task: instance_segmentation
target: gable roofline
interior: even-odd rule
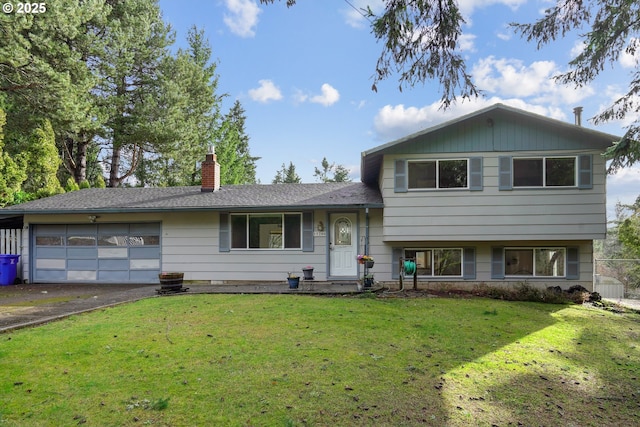
[[[362,181],[369,183],[376,182],[382,160],[382,156],[404,144],[410,143],[418,139],[473,119],[488,115],[492,113],[515,116],[556,128],[565,132],[578,133],[589,136],[603,149],[611,146],[614,142],[619,141],[621,137],[571,123],[513,107],[501,103],[497,103],[489,106],[438,124],[406,136],[372,148],[361,153],[361,161]]]

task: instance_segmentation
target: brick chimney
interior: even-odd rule
[[[220,165],[217,160],[213,145],[210,145],[205,161],[201,165],[202,183],[201,192],[213,192],[219,190],[220,186]]]

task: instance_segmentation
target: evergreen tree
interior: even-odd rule
[[[290,183],[301,183],[301,179],[296,172],[296,169],[294,164],[291,161],[288,167],[283,163],[281,169],[282,170],[277,171],[276,175],[273,180],[273,184]]]
[[[105,138],[108,149],[106,160],[109,171],[109,187],[118,187],[136,171],[139,162],[146,152],[165,153],[167,145],[174,142],[172,129],[168,129],[165,117],[166,110],[161,102],[161,63],[168,54],[167,47],[173,42],[169,27],[163,22],[157,2],[152,0],[134,0],[120,1],[114,0],[111,4],[112,9],[108,17],[107,37],[103,56],[98,67],[99,79],[97,90],[100,95],[98,101],[105,115]]]
[[[30,137],[26,152],[27,156],[27,163],[26,170],[27,178],[22,185],[22,191],[36,194],[38,198],[63,193],[64,191],[58,179],[57,174],[62,162],[55,144],[55,135],[50,122],[46,119],[42,125],[35,129]]]
[[[225,116],[223,130],[224,128],[223,138],[216,147],[216,152],[218,155],[218,160],[221,165],[221,182],[224,185],[235,184],[256,184],[256,162],[261,157],[250,156],[249,139],[245,132],[245,122],[246,120],[245,111],[237,99],[229,113]]]
[[[3,150],[4,145],[3,141],[4,137],[3,129],[6,122],[6,115],[2,109],[0,109],[0,208],[13,203],[15,199],[15,194],[19,192],[21,185],[26,179],[26,160],[24,155],[18,155],[13,158]]]
[[[142,185],[170,186],[181,185],[197,185],[200,180],[200,164],[208,150],[208,146],[215,144],[222,135],[220,107],[222,97],[216,93],[218,85],[217,64],[211,61],[211,49],[203,31],[192,26],[188,34],[189,49],[179,50],[175,56],[165,57],[161,69],[161,105],[165,105],[164,116],[164,126],[167,132],[168,143],[141,159],[136,175]]]
[[[315,175],[320,182],[351,182],[351,179],[349,177],[349,170],[342,165],[337,165],[334,163],[329,164],[325,156],[321,163],[322,169],[315,167],[314,177]],[[333,179],[328,175],[333,172]]]
[[[7,96],[9,124],[6,130],[8,149],[13,156],[21,152],[25,139],[45,118],[50,121],[56,134],[56,142],[64,154],[65,166],[78,181],[85,179],[87,160],[87,148],[101,127],[100,115],[92,91],[95,85],[95,78],[88,64],[94,64],[102,49],[101,39],[108,9],[103,0],[88,0],[83,2],[71,1],[59,1],[48,3],[46,13],[35,15],[4,15],[0,22],[0,33],[4,42],[0,45],[0,91]]]

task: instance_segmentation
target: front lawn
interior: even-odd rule
[[[237,426],[372,425],[404,426],[421,424],[443,426],[502,425],[638,425],[640,421],[640,315],[620,314],[582,306],[511,302],[482,299],[416,298],[335,298],[283,295],[182,295],[154,298],[78,316],[46,325],[0,335],[0,425],[5,426],[138,426],[226,425]]]

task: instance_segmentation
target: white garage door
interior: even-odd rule
[[[32,244],[33,251],[32,282],[40,283],[83,282],[114,283],[158,283],[158,275],[160,271],[160,223],[139,223],[137,224],[109,224],[33,225]]]

